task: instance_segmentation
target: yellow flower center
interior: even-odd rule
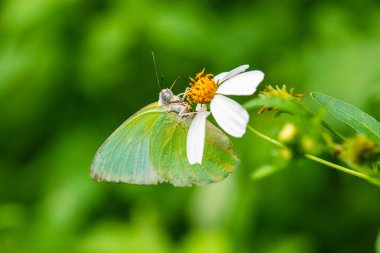
[[[195,103],[202,104],[210,103],[212,99],[215,95],[218,85],[214,82],[212,74],[204,74],[204,69],[199,73],[198,73],[194,79],[190,78],[191,81],[190,86],[192,87],[187,90],[186,95],[188,100],[191,104],[195,102]]]

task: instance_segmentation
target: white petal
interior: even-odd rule
[[[206,123],[206,119],[210,112],[204,111],[200,111],[202,112],[197,112],[190,126],[187,137],[187,156],[188,160],[191,165],[196,164],[196,163],[201,164],[202,162],[204,148],[205,136]]]
[[[197,104],[196,109],[197,112],[203,111],[207,111],[207,106],[204,104]]]
[[[224,82],[218,87],[217,92],[218,94],[231,95],[251,95],[255,92],[257,87],[264,78],[264,73],[260,71],[256,70],[255,71],[251,71],[242,73],[231,78]]]
[[[215,83],[219,85],[221,82],[221,80],[230,72],[222,72],[215,76],[214,77],[213,79]]]
[[[214,81],[219,85],[229,79],[243,72],[249,68],[249,65],[246,64],[238,67],[228,72],[224,72],[219,74],[214,77]]]
[[[232,136],[237,137],[241,137],[245,134],[247,125],[249,120],[249,115],[247,111],[238,103],[233,100],[222,95],[216,94],[212,101],[210,105],[211,111],[216,121],[223,130]]]

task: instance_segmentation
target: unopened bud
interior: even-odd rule
[[[293,155],[292,151],[290,149],[286,148],[281,148],[283,149],[279,150],[279,153],[278,153],[281,158],[286,161],[290,160],[291,158],[292,160]]]
[[[292,123],[286,123],[282,128],[279,133],[278,138],[281,142],[285,142],[286,143],[290,142],[295,139],[294,138],[297,131],[296,126]]]
[[[316,144],[314,139],[308,136],[303,136],[301,142],[302,147],[304,151],[308,152],[315,148]]]

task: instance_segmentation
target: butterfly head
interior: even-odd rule
[[[159,95],[159,101],[158,101],[160,105],[167,105],[171,103],[174,96],[174,95],[170,89],[168,88],[161,90],[160,94]]]

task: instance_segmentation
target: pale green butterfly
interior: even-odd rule
[[[91,176],[94,180],[99,181],[145,185],[167,182],[177,186],[203,185],[220,181],[236,169],[240,162],[233,150],[231,141],[224,133],[210,122],[206,122],[206,137],[202,164],[189,165],[186,154],[186,138],[190,124],[194,116],[190,105],[178,96],[173,95],[171,89],[163,89],[159,95],[159,100],[143,108],[126,120],[104,143],[96,153],[91,166]]]

